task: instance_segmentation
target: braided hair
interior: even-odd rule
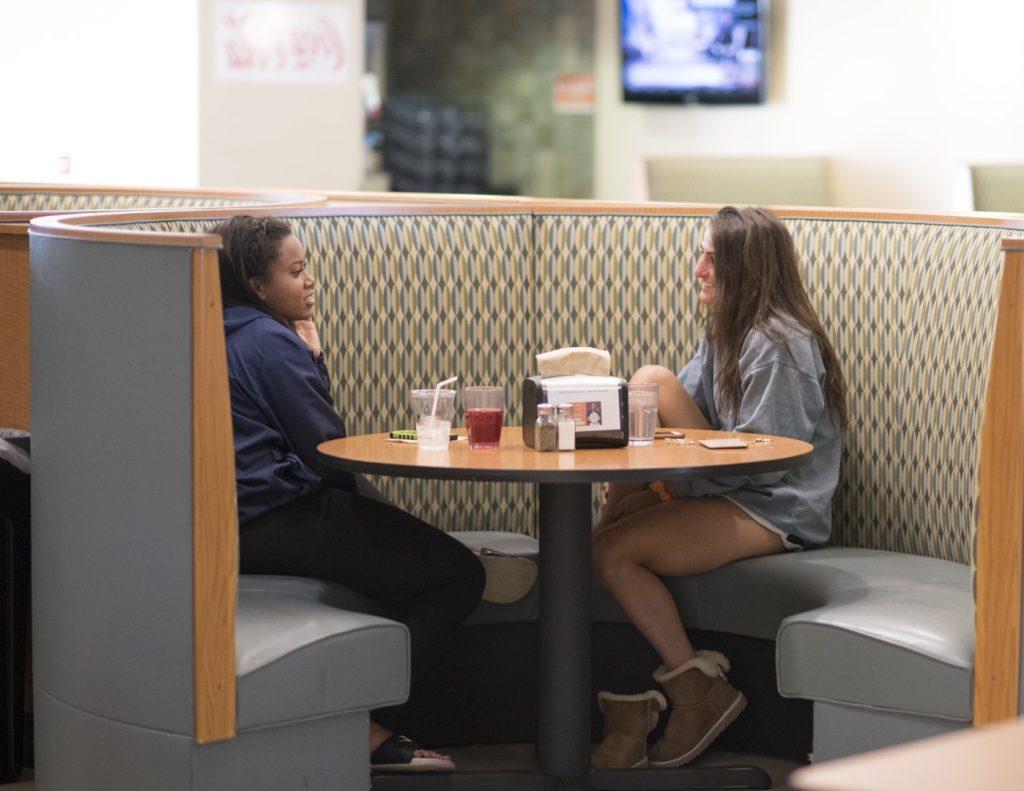
[[[223,244],[218,253],[223,307],[250,306],[266,312],[288,327],[288,323],[270,312],[251,285],[251,279],[264,280],[267,276],[269,265],[279,256],[281,240],[292,234],[290,224],[275,217],[264,216],[236,215],[217,224],[211,232],[222,236]]]

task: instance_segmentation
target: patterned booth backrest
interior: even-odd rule
[[[1022,234],[1002,227],[840,218],[785,218],[800,254],[805,285],[841,360],[847,380],[851,424],[845,438],[843,472],[835,501],[832,543],[924,555],[969,563],[978,493],[978,455],[1002,264],[1000,239]],[[562,294],[541,345],[591,343],[611,349],[614,371],[627,375],[643,363],[660,363],[678,371],[696,348],[700,334],[692,272],[695,252],[707,228],[706,215],[644,215],[639,207],[634,213],[613,215],[538,215],[536,229],[540,279],[550,276]]]
[[[464,214],[451,207],[418,211],[382,209],[374,215],[349,214],[343,207],[292,218],[320,284],[318,309],[336,396],[352,433],[384,430],[409,423],[408,391],[458,373],[461,384],[506,383],[510,422],[519,422],[519,381],[533,370],[535,352],[566,345],[599,345],[611,350],[613,372],[626,376],[649,361],[679,370],[696,348],[701,330],[692,275],[694,254],[706,230],[707,212],[657,213],[638,205],[623,213],[586,213],[549,207],[536,212],[482,208]],[[796,242],[808,291],[842,362],[848,383],[851,425],[845,439],[844,468],[834,507],[833,543],[925,555],[969,563],[978,494],[978,453],[1002,262],[999,239],[1024,233],[997,226],[847,217],[783,217]],[[524,487],[387,480],[378,483],[395,502],[444,529],[492,529],[534,532],[534,502]],[[160,224],[159,230],[208,231],[212,221],[185,220]]]
[[[459,384],[506,384],[507,423],[519,423],[520,380],[532,370],[539,325],[543,324],[532,310],[535,291],[532,214],[514,211],[455,214],[441,208],[438,213],[344,216],[345,209],[336,209],[337,216],[293,216],[288,219],[306,247],[309,267],[319,282],[317,312],[336,404],[340,405],[350,433],[380,432],[412,424],[410,389],[429,386],[451,375],[459,375]],[[489,529],[522,532],[534,532],[534,499],[525,484],[442,483],[377,477],[374,482],[398,505],[445,530]],[[111,228],[195,232],[212,228],[213,221],[186,220],[156,224],[120,224]]]
[[[16,212],[30,213],[104,211],[120,210],[219,207],[309,202],[313,195],[262,194],[254,193],[237,195],[181,191],[125,191],[82,188],[61,188],[58,184],[48,188],[13,187],[5,188],[0,184],[0,215]]]

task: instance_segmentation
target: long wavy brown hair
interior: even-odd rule
[[[723,411],[736,414],[742,398],[739,363],[743,343],[751,331],[757,329],[773,340],[785,340],[779,324],[805,330],[817,343],[825,368],[825,400],[830,416],[843,429],[848,423],[845,381],[838,358],[810,301],[800,277],[796,248],[788,231],[776,216],[764,208],[725,206],[710,219],[710,231],[714,261],[716,301],[706,314],[706,333],[719,361],[717,385]]]

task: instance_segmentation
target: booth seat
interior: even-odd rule
[[[1020,661],[1002,649],[1020,645],[1020,580],[1011,567],[1024,522],[1013,493],[1024,483],[1024,463],[992,449],[1024,447],[1024,393],[1014,389],[1024,340],[1024,323],[1014,311],[1024,296],[1024,220],[787,208],[779,211],[796,241],[808,290],[845,367],[850,411],[831,547],[738,562],[703,576],[668,581],[688,627],[774,642],[778,692],[814,702],[814,758],[824,758],[1017,714]],[[408,422],[407,390],[457,373],[465,384],[507,383],[508,423],[519,422],[519,382],[533,371],[536,352],[564,345],[599,345],[611,350],[613,371],[625,375],[651,361],[679,369],[696,347],[700,330],[692,281],[693,257],[714,207],[621,205],[541,201],[525,205],[332,207],[267,211],[290,220],[307,247],[308,262],[319,282],[317,311],[337,403],[344,405],[351,433],[383,431]],[[139,273],[135,290],[164,294],[149,260],[184,246],[206,256],[217,242],[204,235],[224,211],[190,215],[37,221],[32,274],[49,301],[57,262],[62,276],[79,280],[104,264]],[[395,503],[472,544],[528,554],[535,552],[535,502],[526,486],[385,479],[376,483]],[[145,332],[109,360],[111,378],[131,358],[141,365],[116,391],[153,395],[187,378],[168,377],[163,362],[189,341],[187,331],[167,338],[170,315],[148,317],[163,334]],[[53,362],[75,363],[73,351],[58,353],[56,339],[79,325],[54,309],[47,313],[45,340],[39,354],[51,417],[62,403],[92,403],[98,394],[48,370]],[[367,607],[350,593],[318,581],[242,579],[238,586],[265,585],[272,600],[285,596],[359,613]],[[45,505],[44,568],[65,570],[52,555],[78,517],[72,502],[95,504],[96,491],[82,490],[61,515]],[[57,439],[82,434],[72,418],[61,414],[35,449],[50,480],[66,486],[72,470],[58,461]],[[483,627],[528,623],[536,614],[536,590],[514,605],[482,605],[470,623]],[[165,413],[144,397],[129,401],[139,419],[158,413],[166,426],[188,425],[188,415]],[[599,623],[623,623],[623,615],[604,592],[594,589],[594,618]],[[136,479],[140,503],[171,496],[141,473]],[[137,525],[152,513],[140,505],[112,522]],[[205,337],[215,337],[220,303],[209,302]],[[69,606],[69,589],[46,602]],[[73,581],[89,589],[95,582],[78,574]],[[91,233],[112,242],[84,245]],[[976,567],[977,603],[972,598],[972,566]],[[224,549],[206,544],[199,557]],[[224,492],[234,482],[222,469]],[[198,392],[217,386],[215,374]],[[203,645],[224,640],[209,633]]]

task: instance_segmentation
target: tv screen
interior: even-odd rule
[[[677,103],[697,102],[714,103],[756,103],[764,100],[767,0],[621,0],[622,81],[625,101]]]

